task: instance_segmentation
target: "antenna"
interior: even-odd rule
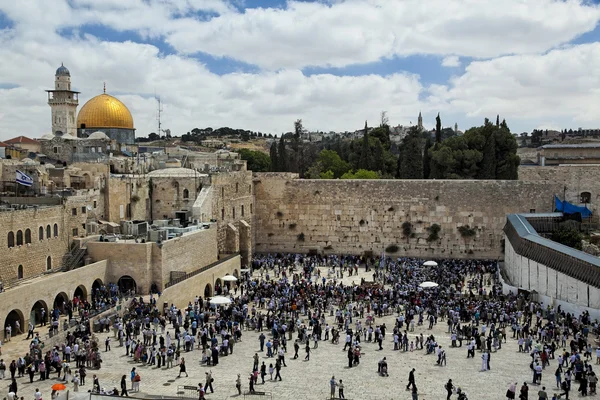
[[[163,110],[161,103],[160,96],[156,96],[156,98],[158,105],[157,112],[158,130],[157,132],[160,137],[161,134],[161,114]]]

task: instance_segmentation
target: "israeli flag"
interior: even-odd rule
[[[16,182],[21,185],[25,186],[30,187],[33,185],[33,178],[22,172],[23,171],[16,170]]]

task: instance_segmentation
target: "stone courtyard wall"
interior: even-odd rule
[[[400,248],[393,254],[419,257],[486,258],[501,258],[503,245],[503,229],[507,214],[519,212],[549,212],[553,210],[553,195],[563,189],[562,185],[549,182],[434,180],[301,180],[295,174],[283,173],[255,173],[254,183],[256,207],[254,216],[255,252],[304,252],[315,251],[336,254],[362,254],[369,251],[378,256],[391,244]],[[440,225],[439,239],[431,242],[427,241],[429,227],[434,224]],[[475,236],[464,238],[457,229],[464,224],[475,230]],[[405,221],[413,225],[413,234],[404,237],[402,227]]]
[[[600,202],[600,165],[562,165],[558,166],[550,166],[542,167],[538,166],[524,167],[520,167],[519,172],[519,179],[523,181],[532,182],[551,182],[562,185],[560,190],[556,193],[562,201],[564,195],[567,201],[580,205],[580,201],[581,193],[588,192],[591,194],[591,201],[587,205],[594,213],[598,211]]]

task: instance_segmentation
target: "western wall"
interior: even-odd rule
[[[255,173],[254,178],[255,209],[254,218],[255,252],[322,252],[326,254],[380,254],[394,245],[398,248],[393,254],[426,258],[497,258],[502,256],[503,242],[502,229],[506,222],[506,215],[519,212],[553,212],[553,195],[562,193],[563,185],[547,181],[532,182],[523,181],[405,180],[300,180],[295,173]],[[435,224],[440,225],[439,239],[428,241],[431,231],[427,229]],[[412,231],[406,236],[402,227],[406,221],[412,225]],[[463,233],[459,231],[459,226],[468,226]]]

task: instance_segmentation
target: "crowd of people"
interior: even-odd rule
[[[540,382],[543,371],[554,363],[558,395],[568,398],[572,383],[577,382],[582,395],[595,393],[597,379],[591,363],[595,351],[596,364],[600,363],[600,353],[593,340],[598,337],[598,321],[592,321],[587,311],[577,315],[531,301],[524,295],[504,293],[498,279],[495,262],[475,260],[438,260],[438,265],[423,267],[423,260],[409,258],[269,254],[254,256],[250,271],[236,283],[225,282],[218,291],[231,299],[231,304],[217,307],[207,299],[196,295],[183,309],[171,305],[161,309],[157,304],[157,296],[135,298],[121,317],[104,318],[99,321],[100,329],[113,332],[104,339],[104,352],[111,351],[111,340],[117,341],[134,363],[163,369],[178,368],[180,376],[188,376],[186,365],[189,359],[207,366],[198,388],[199,399],[203,399],[207,391],[214,392],[214,376],[210,368],[232,354],[246,332],[257,332],[261,352],[265,352],[267,361],[261,361],[257,352],[248,363],[248,370],[237,375],[235,386],[239,394],[243,393],[242,374],[247,376],[248,391],[252,393],[266,380],[281,381],[288,378],[282,371],[289,351],[291,359],[298,359],[302,348],[306,363],[321,345],[340,345],[347,354],[348,368],[358,368],[366,351],[375,351],[387,346],[398,352],[421,352],[442,368],[453,362],[447,358],[447,348],[465,347],[467,358],[481,358],[481,372],[492,371],[494,355],[510,340],[517,340],[523,362],[530,362],[533,386]],[[48,376],[52,368],[64,381],[85,385],[86,369],[98,369],[102,367],[101,344],[86,323],[86,309],[102,307],[118,300],[118,288],[110,285],[92,293],[90,304],[83,300],[74,305],[80,312],[80,323],[61,346],[45,350],[34,337],[30,353],[22,359],[23,372]],[[94,375],[90,391],[127,396],[129,391],[139,391],[141,376],[134,367],[129,373],[130,387],[125,376],[108,391]],[[530,385],[513,383],[506,391],[506,398],[528,399]],[[455,393],[460,400],[466,399],[465,382],[460,386],[450,381],[443,384],[449,400]],[[330,381],[331,397],[344,398],[345,382],[332,376]],[[419,391],[413,368],[406,388],[414,399],[418,399]],[[377,364],[379,374],[385,377],[392,366],[384,356]],[[441,323],[451,340],[437,338],[430,330]],[[341,279],[357,275],[357,282],[348,285]],[[420,284],[427,281],[436,282],[436,286],[425,289]],[[539,398],[543,398],[544,386],[539,389]]]

